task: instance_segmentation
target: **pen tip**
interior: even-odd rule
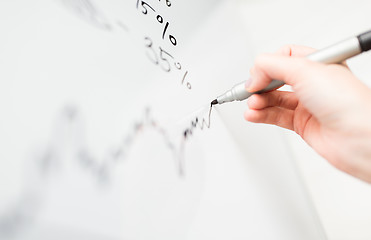
[[[216,98],[215,101],[214,99],[211,103],[211,105],[215,105],[219,103],[218,102]]]

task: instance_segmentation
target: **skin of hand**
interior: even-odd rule
[[[274,54],[264,54],[259,56],[250,71],[251,76],[246,85],[246,89],[250,92],[258,91],[266,87],[272,79],[281,80],[292,87],[292,92],[281,91],[277,90],[262,94],[255,94],[248,99],[249,108],[245,113],[245,119],[250,122],[276,125],[294,131],[299,135],[317,152],[337,168],[367,182],[371,183],[371,90],[352,74],[345,64],[333,64],[327,65],[311,61],[303,57],[314,51],[313,49],[300,46],[290,45],[284,47]]]

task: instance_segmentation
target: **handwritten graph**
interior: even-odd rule
[[[59,137],[51,134],[51,140],[34,161],[32,168],[27,170],[33,171],[32,177],[38,179],[25,179],[25,182],[38,182],[38,188],[26,184],[21,196],[0,212],[0,239],[9,239],[22,233],[35,223],[42,209],[44,200],[43,188],[51,181],[51,176],[57,171],[61,171],[58,167],[65,160],[61,150],[61,145],[72,145],[69,154],[73,155],[72,164],[87,175],[99,186],[108,186],[116,168],[120,167],[126,161],[130,161],[130,151],[147,130],[154,132],[159,142],[171,153],[176,173],[180,178],[186,178],[185,157],[185,149],[187,142],[191,140],[196,131],[202,131],[211,127],[211,120],[212,106],[207,107],[193,116],[183,127],[177,129],[175,134],[170,134],[171,126],[164,126],[156,120],[150,108],[144,109],[142,116],[133,122],[128,132],[122,134],[122,140],[106,150],[104,156],[98,156],[88,148],[83,135],[85,128],[81,112],[76,106],[67,106],[58,115],[59,127],[63,129],[78,130],[74,133],[68,135],[72,138],[56,139]],[[179,83],[188,90],[192,89],[191,82],[187,80],[188,72],[177,57],[162,45],[168,44],[168,48],[179,47],[179,42],[172,30],[175,25],[161,13],[143,1],[138,1],[136,6],[138,14],[150,20],[152,15],[153,24],[162,26],[161,40],[156,42],[147,34],[143,35],[144,41],[144,53],[151,62],[166,72],[179,72]],[[104,14],[104,10],[92,0],[58,0],[63,6],[83,20],[100,30],[110,32],[119,31],[129,35],[134,33],[132,26],[120,18],[114,18]],[[164,4],[170,12],[173,3],[165,0],[158,0],[157,4]],[[82,134],[82,136],[72,139],[77,134]],[[70,127],[76,125],[78,129]],[[147,16],[147,9],[155,11],[149,11]],[[133,10],[135,4],[133,0]]]
[[[74,142],[74,147],[73,151],[74,161],[76,166],[92,176],[101,185],[108,184],[113,171],[116,168],[122,163],[130,159],[129,153],[138,138],[145,132],[151,130],[156,132],[166,149],[172,153],[177,172],[179,177],[186,177],[185,168],[184,150],[186,142],[190,140],[195,131],[202,131],[211,127],[211,119],[212,107],[211,104],[205,116],[194,116],[188,125],[184,130],[180,131],[181,134],[179,143],[169,136],[167,128],[161,126],[153,116],[150,108],[145,109],[142,117],[133,123],[131,131],[123,136],[122,142],[110,150],[104,159],[100,159],[85,147],[85,143],[77,143],[70,139],[69,142]],[[42,186],[38,188],[33,188],[25,189],[24,195],[4,212],[0,214],[0,238],[3,239],[15,236],[30,225],[37,216],[42,204],[42,194],[40,190]],[[37,165],[33,170],[36,171],[32,176],[38,176],[39,179],[32,179],[33,182],[44,184],[48,181],[48,176],[52,174],[54,168],[59,165],[59,161],[63,161],[58,150],[58,146],[51,145],[44,150],[39,159],[36,159]],[[75,129],[73,128],[67,128],[81,122],[82,118],[80,111],[74,106],[68,106],[63,109],[60,115],[60,122],[63,126],[57,125],[63,129]],[[83,127],[84,125],[77,124],[78,127]],[[58,141],[61,144],[69,144]],[[75,131],[79,133],[84,131]],[[55,142],[53,138],[51,142]],[[77,139],[84,139],[83,137]]]

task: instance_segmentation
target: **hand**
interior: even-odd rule
[[[294,131],[298,134],[316,151],[337,168],[361,179],[371,183],[371,90],[356,78],[344,64],[333,64],[327,65],[310,61],[303,57],[314,51],[310,48],[297,46],[286,46],[275,54],[264,54],[258,57],[251,71],[251,77],[246,86],[247,90],[251,92],[257,91],[266,87],[272,79],[281,80],[292,87],[293,92],[276,91],[252,96],[247,100],[249,108],[245,113],[245,119],[250,122],[272,124]]]

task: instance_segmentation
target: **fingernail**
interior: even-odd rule
[[[249,78],[246,82],[245,84],[245,88],[248,89],[250,86],[252,82],[252,78],[250,76]]]

